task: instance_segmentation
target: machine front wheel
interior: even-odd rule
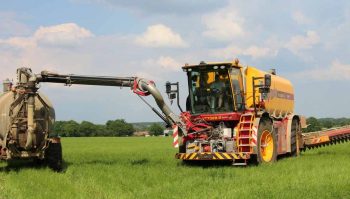
[[[275,133],[272,130],[272,125],[270,121],[268,120],[262,120],[260,123],[258,131],[258,135],[257,139],[258,141],[257,145],[258,149],[257,158],[258,163],[266,163],[275,162],[277,159],[277,141]]]

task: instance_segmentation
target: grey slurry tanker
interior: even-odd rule
[[[14,88],[10,82],[4,82],[4,92],[0,97],[0,159],[4,159],[7,160],[15,158],[35,158],[39,160],[46,158],[47,162],[53,169],[57,170],[61,169],[62,163],[61,146],[58,138],[49,138],[48,136],[52,129],[55,118],[55,112],[50,101],[42,94],[38,92],[35,85],[28,85],[32,77],[29,70],[22,69],[18,69],[18,83]]]

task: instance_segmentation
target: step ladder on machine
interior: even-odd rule
[[[252,113],[246,113],[241,115],[239,124],[238,125],[238,133],[236,142],[237,144],[237,148],[239,153],[247,153],[251,154],[253,152],[254,142],[256,143],[256,139],[254,135],[253,128],[255,117],[256,116]],[[247,165],[247,160],[243,160],[243,162],[235,162],[234,165]]]

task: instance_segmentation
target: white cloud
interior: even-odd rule
[[[150,76],[163,78],[174,71],[181,71],[181,63],[174,59],[171,53],[166,56],[158,56],[163,53],[164,49],[160,48],[149,50],[140,47],[134,43],[135,36],[129,35],[123,35],[93,36],[91,32],[76,25],[68,25],[63,24],[59,25],[38,28],[31,36],[25,37],[14,37],[3,40],[0,40],[0,71],[1,69],[0,79],[8,77],[13,77],[17,67],[30,67],[37,73],[44,70],[56,71],[60,73],[93,74],[104,75],[131,76],[139,73],[144,74],[149,72]],[[130,52],[137,54],[137,60],[134,56],[130,56]],[[68,46],[74,44],[74,49]]]
[[[336,60],[332,62],[331,66],[323,68],[316,68],[309,70],[304,71],[293,75],[295,78],[302,79],[310,79],[324,81],[335,80],[333,81],[350,80],[350,64],[346,64],[342,63],[337,60]]]
[[[237,14],[232,6],[227,7],[219,10],[213,13],[208,14],[203,16],[202,19],[203,24],[206,26],[206,30],[202,34],[207,37],[213,38],[220,41],[229,41],[235,38],[236,37],[244,35],[244,31],[242,26],[244,22],[244,19]]]
[[[72,47],[79,46],[80,49],[85,49],[80,46],[86,44],[81,42],[86,38],[94,36],[91,32],[72,23],[64,24],[38,28],[33,34],[27,37],[11,37],[6,39],[0,40],[0,62],[1,78],[14,77],[16,72],[16,68],[21,67],[31,67],[35,72],[39,72],[42,70],[56,70],[63,73],[67,72],[72,73],[81,71],[91,66],[90,61],[91,54],[85,52]]]
[[[175,71],[179,71],[181,70],[181,66],[185,64],[182,64],[175,60],[171,57],[167,56],[162,56],[160,57],[159,57],[156,63],[160,66],[165,69],[169,69]]]
[[[248,55],[252,57],[252,58],[256,58],[271,57],[276,56],[277,52],[278,51],[265,47],[251,46],[243,51],[244,56],[245,55]]]
[[[0,31],[0,36],[21,36],[25,35],[30,34],[30,29],[27,25],[22,23],[18,21],[18,18],[20,18],[17,13],[13,12],[4,12],[0,11],[0,27],[1,33]]]
[[[308,17],[304,15],[301,11],[296,11],[292,13],[292,18],[297,24],[304,25],[311,24],[312,22],[312,20]]]
[[[164,74],[170,74],[176,72],[180,72],[182,71],[181,67],[185,64],[183,64],[176,60],[172,57],[168,56],[159,56],[161,57],[154,58],[150,58],[143,60],[134,62],[131,64],[139,66],[138,71],[137,69],[136,74],[141,77],[142,77],[159,81],[163,81],[164,79]]]
[[[0,40],[0,45],[3,44],[8,45],[14,47],[24,48],[28,47],[32,47],[36,46],[36,44],[35,40],[31,37],[11,37],[11,38],[3,40]]]
[[[265,47],[261,47],[253,45],[247,48],[241,48],[237,46],[233,45],[230,45],[224,48],[212,50],[210,54],[215,57],[225,59],[232,59],[240,55],[249,56],[253,58],[254,59],[276,56],[277,52],[277,50]]]
[[[61,24],[53,26],[49,26],[45,27],[43,26],[36,30],[32,36],[26,37],[12,37],[4,40],[0,40],[0,45],[3,44],[9,45],[14,47],[25,48],[38,46],[43,45],[41,46],[60,47],[70,47],[75,46],[81,43],[85,39],[93,36],[93,34],[88,30],[84,28],[80,27],[74,23],[64,23],[66,24]]]
[[[291,38],[285,45],[285,47],[291,51],[296,54],[299,54],[301,50],[307,49],[311,49],[314,45],[319,43],[320,39],[319,35],[314,31],[307,31],[306,36],[298,35]]]
[[[343,52],[345,54],[349,54],[350,50],[349,40],[350,30],[350,8],[349,8],[342,22],[338,23],[332,23],[332,27],[327,29],[327,31],[324,31],[323,34],[326,37],[331,39],[328,39],[324,40],[326,50],[330,51],[328,52],[330,53],[335,52],[339,55],[339,52]]]
[[[66,46],[70,46],[78,44],[84,39],[94,36],[93,35],[89,30],[78,26],[77,24],[73,23],[64,23],[66,24],[54,25],[56,26],[40,27],[34,34],[34,38],[39,44],[53,46],[59,45]]]
[[[123,8],[139,14],[143,14],[144,16],[157,15],[162,14],[163,16],[171,14],[180,15],[184,15],[188,16],[197,13],[206,12],[214,8],[221,7],[219,6],[225,5],[225,1],[209,0],[201,0],[201,4],[197,2],[199,1],[178,0],[157,1],[141,0],[126,1],[124,0],[73,0],[73,2],[84,3],[94,3],[101,4],[109,8],[107,9],[114,8]]]
[[[149,26],[146,31],[141,35],[137,37],[136,36],[135,42],[136,44],[147,47],[164,47],[179,48],[188,47],[188,45],[182,38],[178,33],[174,32],[168,27],[162,24],[158,24],[150,26]]]
[[[306,60],[307,57],[300,51],[307,49],[311,49],[314,45],[319,44],[320,38],[316,32],[312,31],[307,31],[306,36],[298,35],[291,38],[286,42],[280,41],[274,38],[271,38],[265,41],[263,45],[256,45],[254,44],[246,47],[242,47],[235,43],[231,42],[227,47],[223,48],[214,49],[210,51],[210,55],[220,58],[227,59],[237,56],[241,55],[245,56],[249,56],[254,59],[273,57],[277,56],[278,53],[281,48],[286,48],[293,52],[293,53],[298,55]]]

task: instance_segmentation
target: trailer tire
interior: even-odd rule
[[[268,119],[262,119],[260,122],[258,130],[257,143],[257,162],[258,164],[274,162],[277,160],[277,139],[275,134],[272,129],[272,122]]]
[[[53,143],[51,142],[45,152],[45,158],[48,165],[52,170],[58,172],[62,171],[63,164],[62,155],[62,148],[61,143]]]
[[[298,139],[297,141],[298,137],[297,134],[300,128],[300,124],[297,118],[295,118],[292,120],[291,129],[291,151],[290,156],[292,157],[296,157],[298,154]]]
[[[183,140],[181,136],[179,139],[179,153],[186,153],[186,143],[183,143]]]

